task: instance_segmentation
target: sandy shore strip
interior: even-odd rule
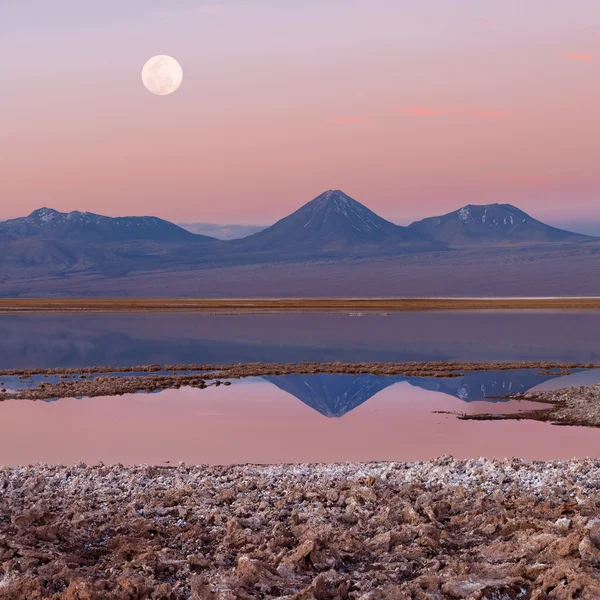
[[[437,460],[414,463],[201,467],[45,466],[0,469],[0,599],[135,600],[237,600],[287,598],[295,600],[464,599],[591,599],[600,597],[600,517],[600,459],[529,463],[521,460],[457,460],[443,456]]]
[[[0,298],[0,313],[57,312],[110,313],[117,312],[188,312],[212,314],[234,314],[300,312],[348,313],[355,316],[398,311],[465,310],[600,310],[600,297],[547,297],[495,298],[236,298],[232,299],[138,298]]]
[[[536,369],[540,374],[560,376],[567,374],[574,369],[599,369],[600,365],[589,363],[513,362],[468,363],[450,362],[358,363],[337,362],[333,363],[306,362],[285,364],[273,363],[254,363],[227,365],[143,365],[132,367],[92,367],[69,369],[36,369],[22,370],[16,369],[0,371],[0,401],[11,400],[44,400],[60,398],[111,396],[142,392],[151,392],[187,386],[202,389],[212,385],[228,384],[226,380],[264,376],[277,376],[295,374],[368,374],[384,376],[431,377],[443,378],[458,377],[468,371],[499,371],[523,369]],[[32,382],[31,386],[11,390],[5,380],[9,377],[18,377],[25,382],[35,376],[54,377],[55,381]]]

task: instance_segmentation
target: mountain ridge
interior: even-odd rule
[[[482,205],[468,204],[454,211],[443,215],[430,217],[412,223],[407,227],[436,241],[454,246],[465,246],[482,244],[550,242],[584,241],[593,237],[568,231],[547,225],[531,216],[512,204],[493,203]]]
[[[168,221],[152,216],[111,217],[81,211],[61,212],[46,206],[35,210],[27,216],[0,222],[0,233],[25,238],[47,240],[82,240],[87,242],[94,241],[103,243],[130,240],[173,241],[212,241],[206,236],[198,236]]]
[[[558,276],[580,289],[592,289],[593,278],[583,283],[568,273],[574,259],[586,265],[577,277],[583,277],[599,258],[600,239],[575,234],[547,226],[511,205],[468,205],[452,213],[416,222],[407,227],[397,225],[381,217],[340,190],[328,190],[266,229],[244,238],[225,241],[192,233],[156,217],[110,217],[77,211],[66,213],[44,207],[25,217],[0,222],[0,282],[4,295],[20,295],[47,286],[68,295],[76,291],[97,295],[101,280],[105,281],[105,290],[118,281],[122,289],[128,289],[127,278],[137,275],[146,278],[138,291],[142,296],[152,280],[160,281],[160,293],[180,294],[187,288],[205,296],[217,271],[232,279],[237,295],[245,296],[250,288],[264,296],[264,289],[255,290],[255,283],[261,275],[259,266],[295,265],[289,273],[280,274],[267,286],[275,296],[285,289],[290,293],[290,276],[304,282],[291,290],[292,295],[319,295],[331,286],[318,278],[330,262],[332,274],[345,272],[355,283],[342,283],[346,293],[363,295],[393,289],[393,295],[425,292],[435,279],[445,282],[441,294],[455,289],[458,283],[448,284],[449,278],[457,278],[459,268],[466,283],[459,290],[486,288],[497,294],[502,277],[505,282],[499,289],[506,290],[506,278],[515,272],[515,260],[523,260],[523,253],[533,256],[542,268],[533,273],[536,289],[547,290],[547,283]],[[504,273],[496,268],[494,279],[480,284],[480,277],[469,279],[471,273],[482,270],[490,260],[506,262],[508,271]],[[544,271],[544,260],[553,262],[552,273]],[[374,272],[385,264],[384,270],[374,279]],[[365,261],[381,261],[366,268]]]
[[[468,204],[446,214],[429,217],[413,222],[406,226],[398,225],[381,217],[340,190],[328,190],[268,227],[190,223],[177,224],[154,216],[135,216],[109,217],[90,212],[75,211],[63,212],[43,206],[26,216],[0,221],[0,240],[22,238],[99,241],[104,242],[128,239],[159,241],[184,241],[231,242],[230,246],[264,250],[283,240],[287,246],[312,243],[321,250],[387,243],[403,244],[414,243],[425,249],[433,249],[432,241],[440,249],[446,244],[458,241],[476,244],[503,241],[523,242],[548,241],[583,241],[597,238],[593,236],[574,232],[545,224],[512,204]],[[221,239],[192,231],[192,225],[216,229],[236,228],[252,231],[244,237],[225,237]]]

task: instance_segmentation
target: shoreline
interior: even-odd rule
[[[429,361],[377,362],[345,362],[341,361],[329,362],[309,361],[293,363],[274,363],[258,362],[227,364],[191,363],[137,365],[117,367],[109,365],[93,365],[82,367],[26,368],[0,369],[0,376],[62,375],[80,375],[122,373],[184,372],[226,374],[231,378],[267,375],[330,373],[334,374],[358,374],[391,375],[424,373],[428,376],[435,374],[442,376],[458,376],[462,372],[498,370],[539,369],[544,374],[566,375],[571,369],[600,369],[600,363],[547,361]]]
[[[222,385],[229,386],[233,380],[251,377],[292,375],[339,374],[441,378],[457,378],[468,372],[482,371],[535,370],[541,375],[559,377],[567,375],[573,370],[600,369],[600,365],[587,363],[524,362],[478,363],[433,362],[383,363],[312,363],[256,363],[225,365],[146,365],[130,367],[101,367],[13,370],[0,371],[0,401],[41,401],[65,398],[121,396],[125,394],[148,393],[185,387],[200,389]],[[488,414],[449,413],[462,420],[484,421],[497,420],[530,420],[546,422],[557,425],[600,427],[600,384],[539,392],[528,392],[503,396],[506,400],[535,402],[548,407],[518,412]],[[45,378],[54,377],[54,381],[31,382],[31,386],[13,389],[3,380],[9,377],[17,377],[23,382],[35,376]]]
[[[554,425],[594,427],[600,427],[600,384],[585,386],[542,392],[528,392],[507,396],[510,400],[519,401],[534,402],[548,405],[548,408],[542,408],[515,413],[497,414],[457,414],[458,418],[465,420],[483,421],[502,420],[533,420],[543,422],[548,422]]]
[[[350,313],[354,316],[367,316],[389,312],[422,311],[489,310],[600,310],[600,297],[593,297],[455,298],[408,298],[218,298],[214,299],[152,298],[0,298],[0,314],[57,313],[196,313],[216,315],[298,313]]]
[[[0,582],[0,599],[58,598],[118,600],[154,597],[175,600],[246,600],[257,597],[302,600],[375,600],[391,598],[531,598],[560,589],[562,598],[600,598],[597,570],[600,563],[600,524],[598,517],[600,459],[536,462],[518,460],[456,460],[445,455],[435,460],[413,463],[393,462],[212,467],[180,465],[176,467],[80,465],[0,468],[0,484],[5,499],[0,508]]]
[[[308,362],[304,363],[254,363],[227,365],[145,365],[129,367],[100,367],[12,370],[0,370],[0,402],[10,400],[47,400],[57,398],[112,396],[141,392],[152,392],[183,387],[203,389],[212,385],[230,385],[228,380],[265,376],[277,376],[297,374],[343,374],[364,375],[451,378],[459,377],[466,372],[535,369],[545,375],[563,376],[574,369],[583,370],[600,368],[600,364],[586,363],[519,362],[483,362],[479,363],[441,362],[371,363],[329,363]],[[26,380],[34,376],[59,377],[57,382],[40,382],[36,385],[13,390],[8,389],[2,378],[17,377],[21,380]]]

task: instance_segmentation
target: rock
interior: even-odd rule
[[[238,560],[236,571],[236,576],[242,585],[249,586],[253,586],[260,583],[268,583],[280,577],[276,569],[261,561],[254,560],[247,556],[241,556]]]
[[[588,529],[588,534],[591,542],[596,548],[600,548],[600,522],[593,522]]]
[[[369,550],[378,555],[389,551],[392,545],[393,535],[392,537],[392,532],[389,531],[378,535],[371,539],[367,542],[367,546]]]
[[[349,585],[345,577],[339,575],[334,571],[329,571],[328,573],[317,576],[308,587],[293,596],[290,600],[346,600],[348,597]]]
[[[578,548],[583,563],[591,566],[596,567],[600,566],[600,551],[588,537],[584,537],[581,541]]]
[[[237,518],[232,518],[227,521],[225,542],[229,547],[236,548],[242,547],[247,544],[249,536],[247,531],[242,526]]]
[[[303,542],[288,556],[282,561],[283,564],[292,567],[297,565],[305,561],[314,550],[316,549],[317,545],[316,540],[310,539]]]
[[[277,548],[288,547],[292,545],[296,542],[296,539],[292,532],[281,523],[276,523],[271,533],[271,538],[269,541],[269,546],[272,548]]]
[[[564,517],[556,520],[555,525],[556,529],[561,532],[567,532],[569,529],[571,525],[571,519]]]

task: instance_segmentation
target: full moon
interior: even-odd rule
[[[158,55],[148,60],[142,70],[142,80],[145,87],[152,93],[156,95],[168,95],[176,91],[181,85],[183,78],[183,70],[179,63],[172,57],[165,55]]]

